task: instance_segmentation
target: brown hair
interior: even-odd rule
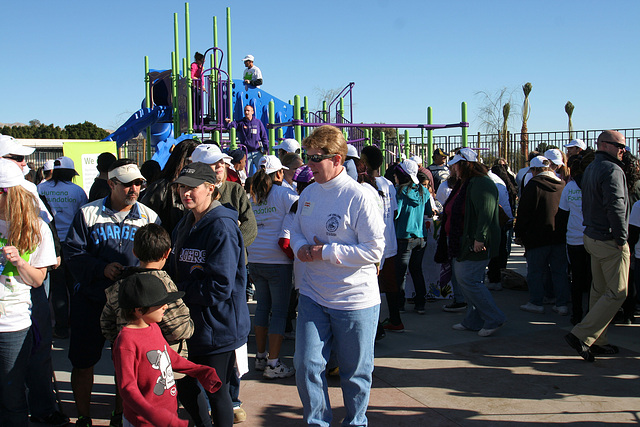
[[[267,174],[264,168],[260,168],[253,176],[252,184],[250,190],[250,194],[252,199],[255,204],[260,204],[266,200],[271,189],[275,183],[274,179],[276,172],[270,173],[272,174]]]
[[[40,233],[39,214],[37,207],[37,201],[34,195],[21,186],[9,187],[6,193],[5,218],[9,223],[9,233],[8,244],[15,246],[21,254],[34,251],[42,240]]]
[[[313,148],[322,150],[326,154],[336,154],[341,156],[341,164],[343,164],[346,159],[347,153],[347,144],[343,134],[338,128],[330,125],[324,125],[317,128],[307,137],[303,140],[302,144],[305,149]]]
[[[488,173],[488,167],[480,162],[470,162],[462,160],[457,162],[459,170],[459,177],[461,181],[465,182],[474,177],[482,176],[486,176]]]

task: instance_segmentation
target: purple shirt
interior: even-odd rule
[[[246,146],[249,152],[261,151],[266,152],[268,149],[268,138],[266,130],[262,122],[254,117],[249,121],[245,116],[239,122],[233,121],[229,123],[229,127],[235,127],[237,130],[237,136],[242,144]]]

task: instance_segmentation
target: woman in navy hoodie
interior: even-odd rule
[[[178,185],[178,193],[188,213],[178,224],[173,232],[173,245],[171,257],[172,276],[179,289],[185,292],[184,300],[190,310],[195,328],[192,338],[188,341],[189,359],[197,363],[214,367],[223,384],[222,388],[214,394],[208,394],[213,422],[216,426],[227,427],[233,425],[233,409],[229,389],[229,382],[234,373],[235,350],[246,344],[250,328],[250,318],[246,300],[246,276],[243,239],[239,229],[237,212],[220,204],[218,191],[214,184],[217,178],[209,165],[197,162],[184,167],[174,183]],[[194,402],[199,391],[195,381],[191,386],[179,388],[180,399]]]

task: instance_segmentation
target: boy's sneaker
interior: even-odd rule
[[[396,325],[390,322],[386,323],[383,327],[386,331],[397,332],[404,332],[404,327],[403,323],[400,323]]]
[[[535,313],[539,314],[544,313],[544,307],[533,304],[531,302],[527,302],[529,303],[520,306],[520,309],[528,312]]]
[[[92,427],[92,419],[89,417],[81,416],[80,415],[75,424],[76,427]]]
[[[256,357],[255,360],[255,369],[258,371],[264,371],[267,365],[267,360],[266,356],[265,358]]]
[[[569,311],[567,306],[555,306],[555,304],[552,308],[552,310],[560,315],[564,316],[568,315]]]
[[[264,370],[263,377],[270,379],[283,378],[287,378],[292,376],[295,374],[295,370],[293,367],[289,367],[280,361],[278,361],[276,366],[274,367],[267,365]]]
[[[44,417],[31,416],[29,420],[33,423],[46,424],[51,426],[60,427],[68,425],[70,421],[68,417],[59,411],[54,411],[54,412]]]
[[[443,311],[448,312],[458,312],[465,311],[467,308],[467,303],[461,302],[456,302],[452,301],[442,307]]]
[[[233,422],[234,424],[243,422],[246,420],[247,416],[246,411],[240,406],[235,406],[233,409],[234,416],[234,420]]]

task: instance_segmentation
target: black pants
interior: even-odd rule
[[[499,247],[499,251],[497,256],[491,259],[488,265],[488,269],[487,276],[490,283],[496,283],[501,282],[501,269],[506,268],[509,254],[508,253],[508,242],[507,238],[508,232],[508,228],[502,228],[501,231],[501,238]]]
[[[567,250],[570,264],[571,280],[572,321],[580,322],[588,310],[588,302],[586,307],[583,306],[583,295],[589,292],[591,287],[592,277],[590,255],[585,249],[584,245],[567,245]]]

